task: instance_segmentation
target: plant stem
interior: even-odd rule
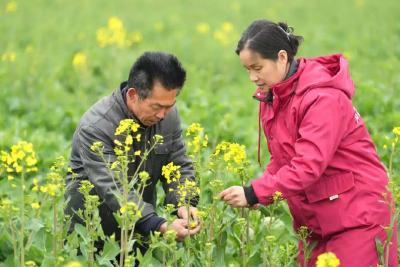
[[[14,255],[14,259],[17,259],[18,250],[17,245],[17,241],[16,237],[15,230],[10,220],[9,223],[9,227],[11,231],[12,239],[13,249]]]
[[[20,266],[25,266],[25,260],[24,256],[25,252],[24,239],[24,234],[25,228],[24,230],[25,225],[24,216],[24,209],[25,203],[24,194],[25,180],[24,173],[22,173],[21,176],[21,195],[20,214],[20,221],[21,225],[20,234]]]
[[[57,199],[53,198],[53,255],[55,260],[57,257],[58,252],[57,243],[58,243],[57,236],[57,213],[56,204],[56,200]]]

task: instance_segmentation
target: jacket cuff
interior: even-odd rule
[[[249,206],[252,206],[258,203],[260,203],[259,202],[252,186],[251,185],[249,186],[243,186],[244,191],[247,202]]]
[[[146,236],[150,234],[150,232],[159,231],[160,226],[165,222],[168,221],[164,218],[160,217],[155,214],[154,214],[142,221],[141,219],[136,225],[135,230],[136,231],[141,234]]]

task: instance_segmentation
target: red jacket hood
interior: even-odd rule
[[[323,87],[335,88],[342,91],[351,99],[355,91],[355,86],[350,76],[348,63],[344,57],[340,54],[335,54],[331,55],[307,59],[301,57],[298,61],[298,67],[296,72],[289,78],[271,87],[274,96],[281,98],[285,98],[291,95],[293,92],[298,95],[302,95],[307,91],[314,88],[325,88]],[[268,93],[259,88],[258,87],[253,96],[255,98],[261,101],[265,102],[267,98]]]
[[[303,58],[299,59],[299,66],[297,71],[293,76],[298,76],[298,83],[295,94],[302,94],[306,91],[313,88],[321,88],[326,87],[335,88],[342,91],[351,99],[354,94],[355,90],[354,84],[351,78],[347,61],[340,53],[331,55],[307,59]]]

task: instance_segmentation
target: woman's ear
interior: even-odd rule
[[[278,61],[285,64],[288,62],[288,56],[286,50],[280,50],[278,53]]]

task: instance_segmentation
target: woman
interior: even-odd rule
[[[281,192],[287,201],[293,217],[295,231],[301,226],[307,226],[312,233],[310,242],[316,240],[318,245],[313,251],[308,266],[314,266],[318,255],[327,251],[335,253],[343,266],[375,266],[379,263],[375,245],[375,238],[387,240],[383,227],[389,225],[390,213],[388,206],[383,197],[383,193],[390,195],[387,190],[388,177],[384,167],[381,163],[363,120],[352,104],[352,99],[355,89],[349,73],[348,64],[341,55],[332,55],[308,59],[294,59],[302,37],[293,35],[293,29],[284,23],[275,23],[264,20],[256,20],[246,29],[238,43],[236,51],[249,74],[250,79],[257,87],[254,97],[260,102],[260,118],[271,156],[269,164],[261,177],[252,181],[250,187],[233,186],[221,192],[219,197],[233,207],[241,207],[252,206],[258,203],[266,205],[271,204],[273,192]],[[397,228],[395,231],[390,248],[390,266],[397,266]],[[300,246],[299,263],[303,263],[303,253]]]

